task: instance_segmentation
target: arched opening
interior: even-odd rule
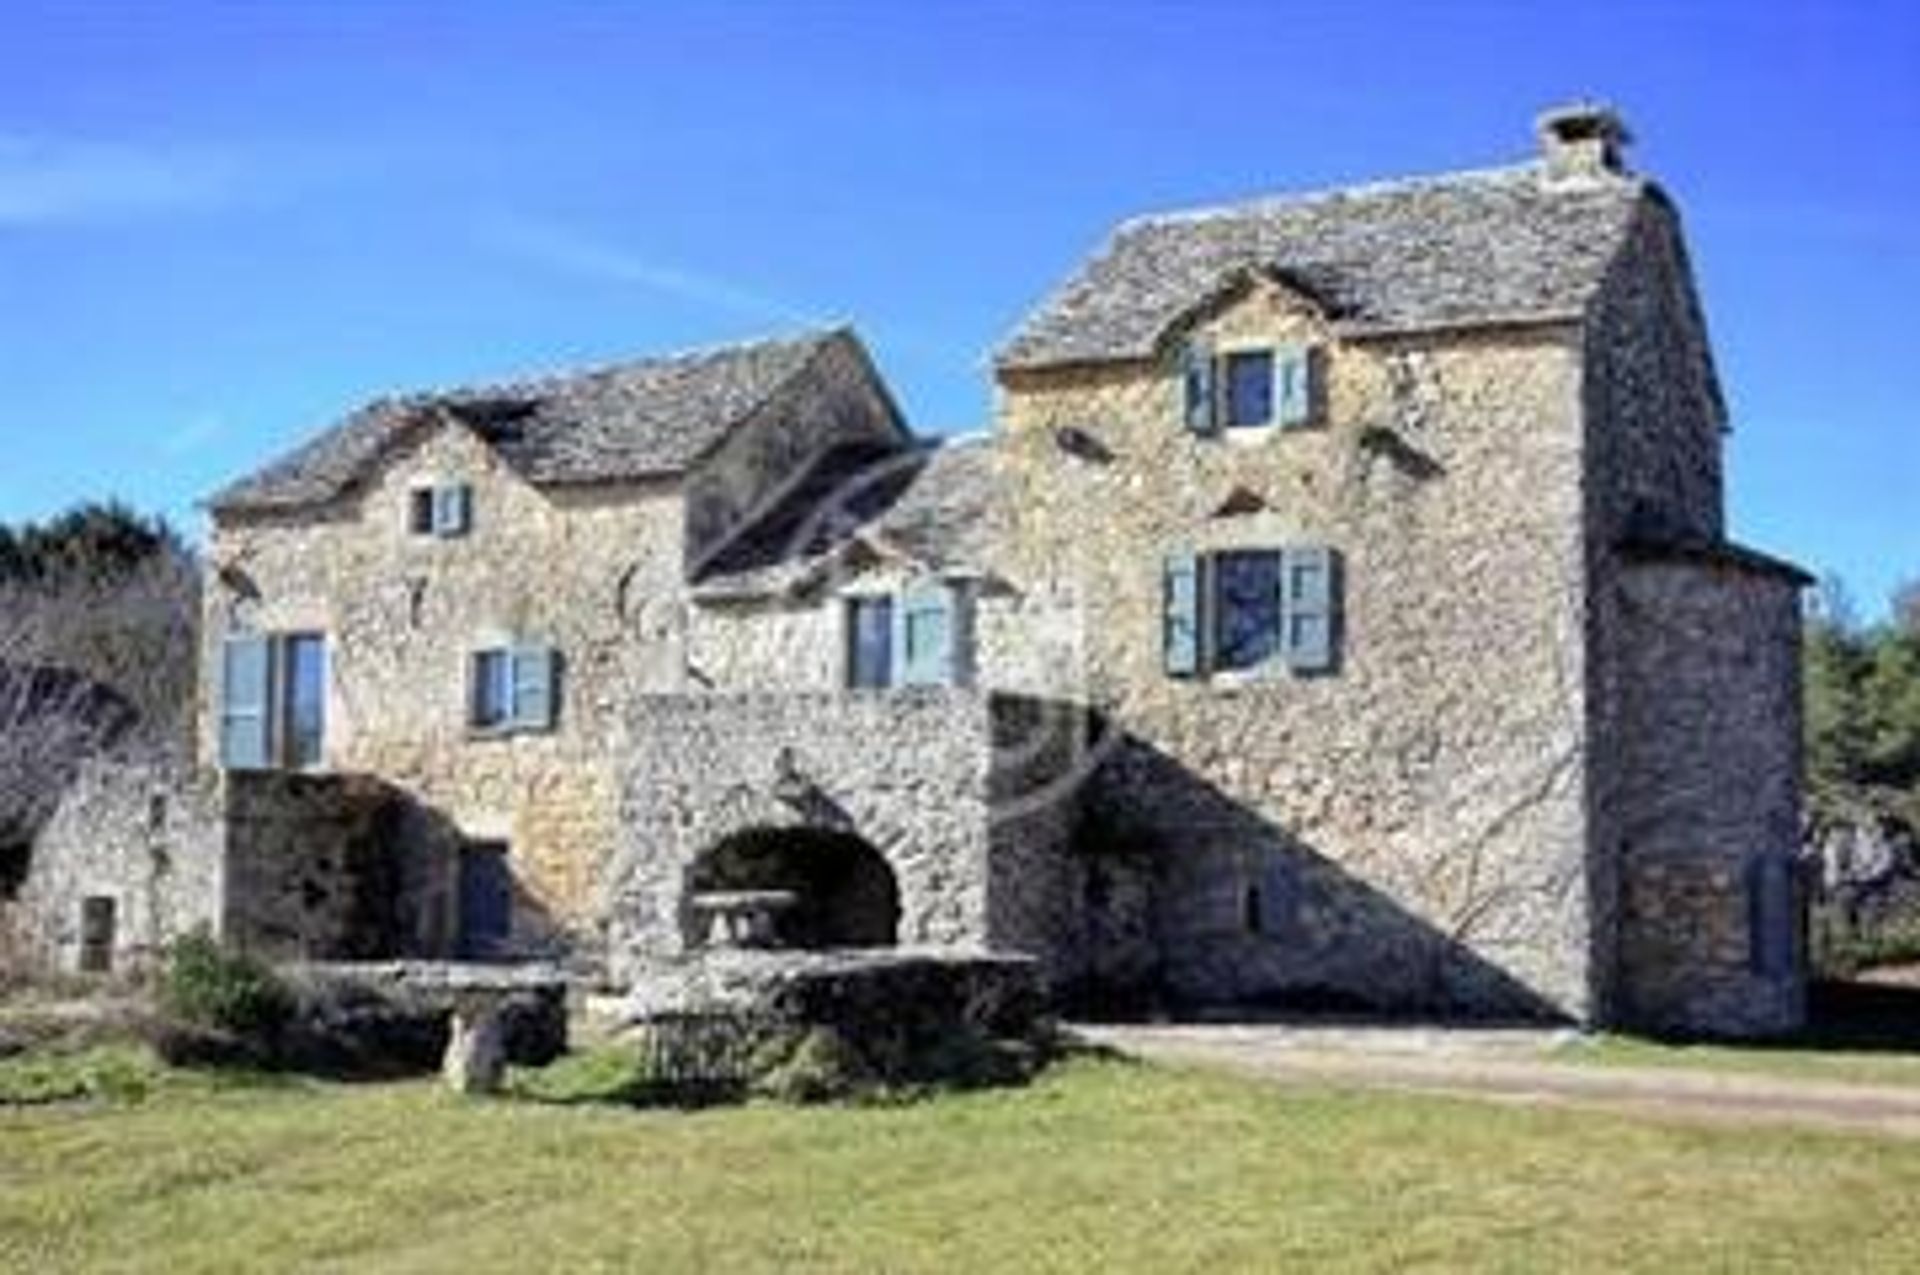
[[[726,941],[726,910],[737,900],[750,909],[764,908],[764,917],[743,928],[749,933],[762,926],[749,945],[809,949],[893,946],[898,941],[899,895],[893,872],[880,852],[863,839],[850,833],[810,828],[753,828],[727,836],[698,858],[687,875],[683,924],[688,947],[714,946]]]

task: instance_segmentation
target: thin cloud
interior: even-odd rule
[[[238,188],[237,165],[226,155],[208,148],[138,146],[0,134],[0,227],[46,226],[215,206],[228,201]]]
[[[655,260],[556,226],[515,220],[494,223],[482,228],[480,237],[490,246],[555,269],[596,280],[632,285],[706,307],[797,326],[822,326],[831,321],[817,311],[751,289],[713,275]]]
[[[189,419],[176,428],[160,437],[158,444],[160,452],[171,457],[180,457],[199,450],[218,439],[225,431],[225,420],[218,413],[204,413]]]

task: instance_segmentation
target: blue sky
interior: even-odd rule
[[[1729,453],[1732,523],[1742,539],[1845,576],[1870,612],[1898,578],[1920,574],[1920,321],[1920,6],[1905,4],[1100,4],[319,5],[7,3],[0,27],[0,404],[0,520],[42,515],[80,498],[119,495],[198,528],[193,500],[379,391],[462,382],[851,318],[867,337],[916,425],[934,432],[987,423],[986,350],[1118,218],[1140,211],[1525,157],[1536,108],[1581,94],[1616,100],[1638,133],[1634,165],[1661,177],[1682,203],[1735,420]]]

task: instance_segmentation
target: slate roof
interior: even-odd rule
[[[1345,330],[1358,333],[1577,317],[1597,287],[1643,198],[1663,198],[1649,181],[1622,174],[1551,182],[1538,162],[1137,218],[1120,224],[1103,248],[1035,309],[995,356],[996,367],[1007,370],[1152,357],[1165,333],[1242,271],[1268,269],[1316,299]]]
[[[491,385],[404,395],[376,400],[294,451],[216,493],[206,504],[215,513],[295,509],[334,500],[366,477],[395,444],[445,413],[477,430],[521,474],[538,485],[620,481],[681,473],[719,444],[737,424],[799,374],[824,347],[834,342],[858,342],[850,330],[842,329],[643,359],[587,370]]]
[[[852,448],[827,454],[781,503],[701,569],[696,594],[707,600],[762,597],[799,589],[860,545],[895,553],[935,572],[982,573],[991,561],[999,495],[996,454],[990,439],[978,438],[889,452]]]

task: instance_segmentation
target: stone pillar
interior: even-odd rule
[[[442,1067],[443,1080],[451,1090],[464,1094],[490,1094],[498,1091],[505,1066],[504,1031],[499,996],[491,992],[465,991],[455,997],[448,1044]]]

